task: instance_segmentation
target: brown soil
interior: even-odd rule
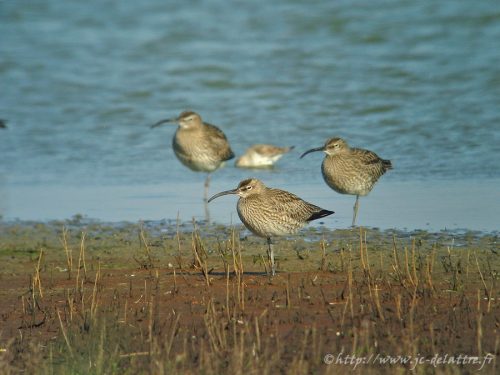
[[[327,249],[320,241],[306,246],[326,251],[307,252],[287,249],[280,253],[280,272],[273,278],[266,276],[261,256],[263,245],[258,242],[235,246],[231,239],[224,242],[220,254],[207,254],[206,249],[219,242],[195,235],[185,234],[183,245],[191,239],[192,253],[173,251],[163,259],[155,255],[153,240],[143,237],[143,245],[127,256],[129,263],[115,253],[94,255],[78,268],[75,246],[72,272],[68,274],[63,253],[42,255],[38,268],[38,254],[33,252],[30,260],[11,253],[13,244],[3,246],[2,263],[8,267],[1,272],[0,337],[0,373],[84,372],[88,370],[97,373],[219,373],[223,372],[306,373],[335,373],[339,372],[381,373],[414,369],[422,373],[455,373],[470,372],[495,373],[495,359],[499,351],[499,309],[496,295],[497,255],[492,251],[423,249],[408,248],[371,250],[364,241],[352,241],[353,248]],[[401,360],[408,357],[414,362],[387,364],[381,359],[397,357]],[[175,247],[176,239],[172,239],[164,248]],[[451,357],[458,359],[461,354],[462,362],[449,362]]]

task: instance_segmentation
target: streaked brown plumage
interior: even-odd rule
[[[286,153],[292,150],[295,146],[287,147],[280,147],[268,144],[255,144],[247,149],[244,154],[237,159],[235,163],[236,167],[249,168],[257,168],[270,167]]]
[[[310,152],[321,151],[327,153],[322,164],[322,174],[325,181],[329,187],[339,193],[344,194],[356,195],[352,224],[354,227],[356,219],[359,203],[359,196],[365,196],[370,192],[377,181],[387,170],[392,169],[392,165],[390,160],[382,159],[372,151],[356,148],[350,148],[343,139],[335,137],[327,140],[324,146],[317,148],[311,149],[302,154],[301,158]]]
[[[333,214],[333,211],[326,210],[305,201],[293,194],[283,190],[266,187],[259,179],[251,178],[241,181],[236,189],[221,192],[211,197],[208,201],[209,202],[218,197],[229,194],[235,194],[240,197],[237,204],[237,211],[241,220],[248,229],[253,233],[258,236],[266,238],[268,243],[268,253],[273,276],[275,272],[274,256],[272,248],[271,237],[276,236],[281,236],[295,233],[306,224],[311,221]]]
[[[216,170],[224,164],[224,162],[233,158],[234,154],[224,133],[217,127],[203,121],[200,115],[191,111],[184,111],[177,118],[161,120],[151,126],[153,128],[166,123],[178,123],[178,127],[173,138],[172,143],[173,149],[176,156],[182,164],[194,171],[200,171],[208,173],[205,183],[205,198],[207,192],[209,181],[210,173]]]

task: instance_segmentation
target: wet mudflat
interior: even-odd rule
[[[498,292],[499,249],[497,233],[455,232],[399,232],[368,229],[334,230],[311,228],[294,237],[279,240],[276,245],[278,273],[273,279],[266,275],[265,242],[238,228],[202,224],[166,222],[108,224],[75,219],[62,222],[13,222],[0,224],[0,299],[0,373],[208,373],[344,373],[401,373],[412,369],[417,373],[496,373],[499,348]]]

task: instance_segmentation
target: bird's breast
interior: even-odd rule
[[[182,129],[178,129],[172,143],[173,149],[176,156],[182,164],[195,171],[211,172],[219,168],[224,162],[218,155],[211,145],[196,132]]]
[[[370,191],[374,183],[373,179],[361,164],[347,158],[335,157],[326,157],[322,164],[322,175],[327,185],[335,191],[342,194],[365,195]]]

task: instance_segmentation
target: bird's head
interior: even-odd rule
[[[313,152],[322,151],[329,155],[334,155],[340,153],[345,150],[349,149],[349,147],[345,141],[341,138],[335,137],[327,140],[323,146],[316,148],[311,149],[303,153],[300,157],[301,158],[308,154]]]
[[[207,201],[210,202],[216,198],[225,195],[233,194],[237,195],[242,198],[246,198],[254,195],[262,193],[266,188],[264,184],[259,180],[254,178],[250,178],[244,180],[239,183],[238,187],[234,189],[221,192],[216,194]]]
[[[153,128],[161,125],[167,123],[174,123],[178,124],[180,128],[187,129],[191,129],[199,126],[203,124],[202,120],[200,115],[195,112],[191,111],[183,111],[179,116],[175,118],[165,119],[159,121],[150,127]]]

